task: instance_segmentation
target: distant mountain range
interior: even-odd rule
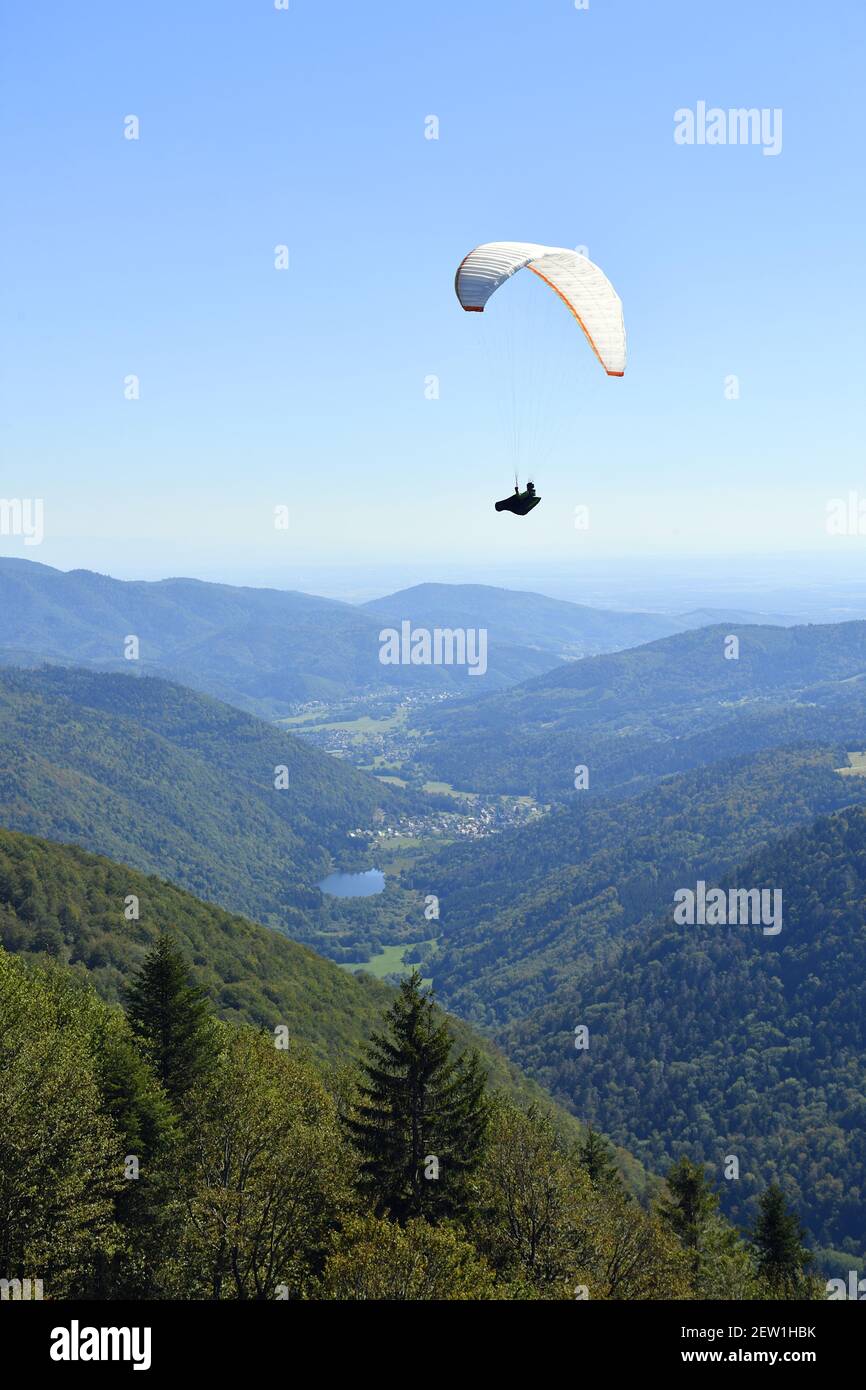
[[[300,593],[234,587],[181,578],[154,582],[120,581],[82,569],[66,573],[27,561],[4,559],[0,561],[0,661],[9,664],[37,664],[44,660],[116,672],[138,671],[171,679],[265,717],[283,715],[298,702],[313,698],[332,699],[389,684],[417,688],[430,682],[429,673],[415,668],[385,668],[380,664],[377,620],[353,606]],[[139,638],[139,658],[135,663],[124,658],[124,641],[129,634]]]
[[[525,679],[568,659],[576,659],[595,653],[633,646],[680,629],[677,621],[659,615],[601,610],[536,594],[476,584],[457,585],[425,583],[364,603],[361,608],[383,622],[396,623],[408,618],[418,627],[487,628],[492,649],[497,651],[512,680]],[[535,669],[517,673],[521,664]]]
[[[115,672],[135,670],[174,680],[265,717],[279,717],[306,700],[332,701],[388,689],[433,693],[447,691],[473,695],[503,687],[550,670],[565,660],[640,643],[679,629],[679,622],[656,615],[608,612],[531,594],[475,585],[422,585],[358,606],[293,591],[245,588],[181,578],[153,582],[121,581],[85,570],[63,572],[28,560],[0,558],[0,664],[37,665],[45,661]],[[418,627],[485,628],[488,634],[488,669],[483,679],[469,679],[463,667],[382,665],[379,631],[407,620]],[[140,639],[137,662],[124,658],[124,641],[130,635]]]
[[[804,618],[791,615],[733,608],[728,609],[710,608],[704,608],[676,614],[677,626],[683,630],[716,625],[723,622],[727,625],[734,623],[754,625],[792,626],[804,623]]]

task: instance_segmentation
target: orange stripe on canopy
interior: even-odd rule
[[[599,362],[609,376],[624,376],[624,372],[611,372],[606,366],[590,333],[577,310],[564,293],[546,276],[532,264],[528,264],[525,268],[530,270],[545,282],[558,296],[566,305],[578,322]]]

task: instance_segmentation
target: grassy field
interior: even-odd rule
[[[396,728],[405,722],[405,711],[401,708],[391,716],[383,718],[376,718],[364,715],[352,720],[332,721],[322,719],[314,712],[285,718],[277,722],[288,727],[305,723],[312,728],[326,730],[339,730],[362,735],[372,733],[382,732]]]
[[[306,713],[288,717],[282,717],[274,722],[279,725],[294,726],[309,723],[315,723],[320,716],[316,711],[310,711]]]
[[[415,851],[425,848],[425,841],[417,837],[383,837],[376,842],[376,848],[381,861],[381,867],[387,878],[397,878],[407,869],[413,866],[417,857]],[[437,846],[451,842],[443,838],[437,838]]]
[[[476,800],[478,794],[471,792],[462,792],[445,782],[437,781],[428,781],[423,784],[422,790],[427,793],[451,796],[455,798],[470,800]]]
[[[866,776],[866,751],[849,751],[848,755],[850,762],[850,766],[836,769],[839,774],[843,776]]]
[[[405,943],[385,947],[382,951],[365,962],[345,963],[340,967],[350,971],[361,969],[381,980],[390,974],[398,973],[407,974],[414,968],[403,961],[404,953],[415,946],[430,947],[433,942],[421,942],[410,945]],[[429,985],[432,981],[428,980],[424,982]]]

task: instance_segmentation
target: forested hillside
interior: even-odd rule
[[[684,1298],[820,1298],[821,1282],[808,1276],[809,1257],[781,1191],[768,1186],[753,1234],[743,1241],[717,1213],[718,1197],[702,1171],[680,1163],[669,1174],[668,1194],[648,1212],[623,1189],[604,1139],[593,1131],[576,1141],[549,1110],[492,1087],[476,1052],[460,1047],[416,975],[405,982],[360,1056],[325,1070],[292,1041],[215,1018],[191,977],[187,958],[171,928],[160,934],[127,984],[123,1010],[105,1004],[69,967],[0,955],[0,1245],[7,1286],[39,1277],[39,1298],[219,1300],[622,1300]],[[700,1193],[700,1220],[693,1216],[695,1190]]]
[[[168,878],[204,898],[309,940],[327,929],[329,921],[316,882],[331,867],[332,855],[351,851],[350,830],[371,828],[376,809],[400,805],[403,793],[230,706],[161,680],[51,668],[36,672],[0,671],[0,822],[13,829],[78,844]],[[285,768],[285,787],[274,786],[278,768]]]
[[[320,1060],[339,1065],[355,1057],[394,991],[362,972],[354,976],[279,933],[205,903],[164,880],[79,849],[0,829],[0,946],[8,952],[51,960],[86,974],[103,1000],[121,1003],[127,984],[163,931],[170,931],[189,961],[193,978],[222,1019],[266,1029],[285,1026],[291,1039]],[[448,1024],[459,1046],[479,1048],[490,1082],[524,1103],[550,1100],[490,1042],[454,1016]],[[623,1152],[620,1163],[636,1192],[649,1191],[647,1174]],[[574,1139],[581,1131],[569,1113],[562,1111],[557,1122]],[[126,916],[132,898],[139,919]]]
[[[677,629],[677,622],[653,615],[610,612],[490,586],[425,585],[359,606],[298,592],[233,586],[180,578],[157,581],[122,581],[86,570],[64,572],[30,561],[0,557],[0,664],[38,665],[48,661],[112,672],[129,670],[123,646],[130,633],[140,639],[139,668],[146,674],[177,681],[263,717],[279,717],[307,700],[336,701],[385,690],[431,694],[449,691],[474,697],[547,671],[569,657],[613,649]],[[420,626],[485,628],[489,639],[485,677],[469,679],[465,668],[441,665],[384,665],[379,661],[381,629],[406,619]]]
[[[111,1003],[120,1002],[127,979],[137,969],[161,929],[171,928],[189,957],[195,979],[223,1018],[271,1028],[281,1023],[320,1057],[336,1059],[358,1047],[390,995],[388,989],[368,976],[354,977],[277,932],[201,901],[164,880],[70,845],[61,845],[0,828],[0,944],[9,952],[42,955],[87,972],[98,993]],[[133,897],[140,917],[129,919],[127,904]]]
[[[823,748],[796,748],[732,759],[666,779],[632,798],[588,798],[582,794],[525,830],[509,831],[480,842],[456,845],[423,860],[412,870],[411,881],[437,892],[441,910],[439,948],[426,967],[449,1006],[477,1021],[496,1026],[527,1014],[589,961],[605,956],[612,944],[630,933],[640,935],[643,923],[670,900],[675,887],[699,877],[712,881],[769,841],[822,814],[866,799],[866,777],[843,777],[835,770],[848,756]]]
[[[855,1264],[866,1255],[866,1018],[862,1003],[866,972],[866,808],[839,811],[766,847],[722,883],[782,891],[783,927],[778,935],[764,935],[759,925],[675,926],[671,906],[601,961],[558,981],[545,1003],[498,1033],[510,1052],[563,1101],[657,1168],[684,1150],[719,1174],[727,1154],[740,1158],[740,1181],[721,1183],[726,1210],[740,1221],[753,1211],[757,1192],[773,1178],[784,1180],[818,1246],[844,1252]],[[574,1049],[574,1027],[587,1024],[591,1043],[584,1053]]]
[[[0,662],[31,665],[46,660],[108,671],[129,671],[123,646],[128,633],[139,637],[141,671],[177,681],[264,717],[288,713],[298,700],[338,698],[383,685],[385,670],[379,663],[378,621],[351,605],[291,591],[245,588],[181,578],[155,582],[123,581],[84,570],[64,572],[24,560],[0,559]],[[390,684],[419,688],[431,680],[428,671],[391,669]]]
[[[588,766],[591,792],[632,786],[728,756],[796,742],[829,742],[855,747],[866,724],[866,623],[788,627],[711,627],[666,638],[635,649],[564,665],[542,677],[474,703],[418,713],[415,720],[427,735],[421,760],[427,773],[462,789],[533,794],[549,802],[573,797],[575,766]],[[730,635],[739,638],[738,658],[726,659]]]

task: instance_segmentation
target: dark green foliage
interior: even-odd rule
[[[267,1028],[286,1027],[292,1044],[300,1043],[318,1059],[343,1063],[355,1057],[394,993],[367,974],[352,975],[276,932],[202,902],[170,884],[78,849],[0,829],[0,945],[12,952],[50,956],[87,972],[99,994],[113,1003],[122,1000],[126,985],[157,941],[161,928],[170,929],[189,964],[193,981],[202,988],[220,1017]],[[542,1099],[544,1093],[493,1045],[460,1020],[449,1018],[449,1026],[461,1051],[479,1047],[490,1083],[524,1102]],[[645,1191],[651,1179],[634,1160],[623,1155],[634,1191]],[[139,898],[140,921],[126,921],[123,908],[129,894]],[[580,1127],[562,1112],[559,1119],[575,1138]],[[146,1131],[144,1114],[134,1122]]]
[[[144,1298],[153,1296],[157,1287],[157,1270],[171,1241],[172,1199],[176,1187],[175,1150],[179,1136],[178,1118],[167,1095],[140,1048],[127,1020],[115,1009],[96,1009],[93,1036],[96,1067],[104,1110],[119,1135],[123,1157],[123,1183],[114,1200],[115,1219],[122,1235],[110,1257],[99,1260],[93,1283],[93,1295],[102,1298]]]
[[[618,1171],[614,1160],[612,1148],[608,1141],[590,1125],[587,1129],[585,1137],[576,1150],[579,1163],[586,1173],[594,1187],[602,1187],[611,1185],[619,1180]]]
[[[727,1154],[740,1156],[740,1180],[722,1183],[723,1209],[741,1225],[754,1219],[758,1195],[774,1175],[782,1176],[814,1242],[861,1260],[866,1250],[866,1018],[861,1001],[866,970],[866,810],[855,807],[819,821],[760,852],[722,883],[781,890],[784,921],[779,935],[765,935],[759,924],[679,926],[671,912],[651,919],[601,963],[589,965],[558,987],[549,1002],[499,1034],[509,1053],[561,1100],[658,1171],[673,1159],[672,1147],[720,1175]],[[573,1051],[572,1032],[576,1020],[590,1026],[591,1048],[581,1055]]]
[[[188,965],[182,953],[166,932],[162,932],[127,988],[125,1004],[131,1027],[163,1088],[173,1102],[181,1102],[196,1082],[203,1079],[213,1064],[213,1037],[207,1021],[209,1012],[203,990],[190,982]]]
[[[431,1206],[411,1181],[401,1189],[405,1207],[427,1208],[398,1224],[381,1213],[393,1205],[394,1165],[372,1163],[357,1182],[360,1161],[339,1120],[353,1094],[370,1092],[371,1069],[332,1088],[327,1075],[295,1049],[281,1050],[263,1031],[211,1021],[215,1064],[192,1086],[173,1117],[145,1054],[130,1054],[135,1039],[120,1011],[99,1001],[79,975],[60,965],[43,966],[0,952],[0,1256],[10,1278],[42,1278],[46,1297],[217,1299],[570,1299],[581,1285],[601,1300],[686,1297],[686,1252],[662,1222],[609,1184],[593,1185],[548,1110],[515,1105],[500,1093],[487,1102],[475,1061],[454,1059],[448,1035],[415,979],[388,1013],[376,1052],[386,1063],[378,1092],[402,1105],[403,1093],[392,1085],[398,1040],[429,1078],[419,1125],[446,1158],[458,1157],[457,1177]],[[716,1280],[709,1297],[751,1296],[749,1255],[728,1230],[723,1236],[726,1266],[745,1271]],[[141,1161],[138,1177],[128,1171],[132,1155]]]
[[[666,1178],[668,1193],[658,1204],[659,1213],[671,1228],[693,1259],[693,1270],[697,1272],[700,1251],[703,1239],[719,1204],[719,1199],[708,1178],[703,1165],[692,1162],[684,1155],[668,1171]]]
[[[736,759],[668,779],[635,797],[575,801],[524,831],[508,831],[479,842],[454,845],[438,856],[429,855],[411,874],[415,885],[434,885],[443,907],[439,948],[425,969],[448,1007],[477,1022],[503,1026],[550,1002],[558,987],[569,988],[579,969],[604,956],[615,942],[629,935],[640,940],[653,913],[669,907],[675,888],[701,878],[712,882],[768,841],[822,814],[866,798],[866,778],[842,777],[834,770],[846,761],[844,754],[823,748],[784,749]]]
[[[805,1234],[797,1214],[788,1207],[784,1193],[778,1183],[772,1183],[759,1197],[759,1212],[752,1237],[752,1243],[756,1252],[758,1272],[774,1292],[793,1296],[803,1284],[805,1272],[813,1257],[803,1243]]]
[[[401,793],[274,727],[206,696],[156,679],[51,668],[37,672],[0,670],[0,819],[7,827],[84,847],[172,880],[207,900],[280,928],[298,939],[327,941],[333,925],[329,907],[316,886],[338,855],[358,845],[347,832],[371,827],[376,809],[401,805]],[[276,767],[288,768],[288,788],[278,790],[274,784]],[[367,908],[360,921],[367,923],[374,909]]]
[[[71,846],[60,845],[0,829],[0,944],[10,951],[47,954],[60,961],[87,970],[97,990],[111,1002],[121,1001],[126,983],[140,967],[163,927],[170,928],[190,965],[192,976],[222,1016],[267,1027],[288,1026],[292,1039],[305,1043],[320,1057],[345,1057],[367,1037],[390,992],[368,976],[354,977],[278,933],[204,903],[172,885]],[[129,895],[139,899],[140,921],[126,921],[125,904]]]
[[[156,1157],[170,1144],[175,1132],[175,1117],[166,1092],[156,1081],[153,1071],[137,1046],[132,1031],[116,1013],[105,1011],[99,1037],[97,1074],[105,1109],[123,1139],[126,1152],[134,1154],[146,1162]]]
[[[462,1213],[468,1202],[467,1181],[480,1162],[488,1114],[484,1077],[477,1052],[455,1057],[453,1039],[445,1021],[422,988],[421,976],[416,971],[400,985],[398,997],[387,1013],[384,1030],[373,1034],[367,1052],[357,1106],[344,1122],[361,1155],[361,1178],[373,1193],[377,1213],[388,1214],[402,1223],[421,1215],[432,1221]]]

